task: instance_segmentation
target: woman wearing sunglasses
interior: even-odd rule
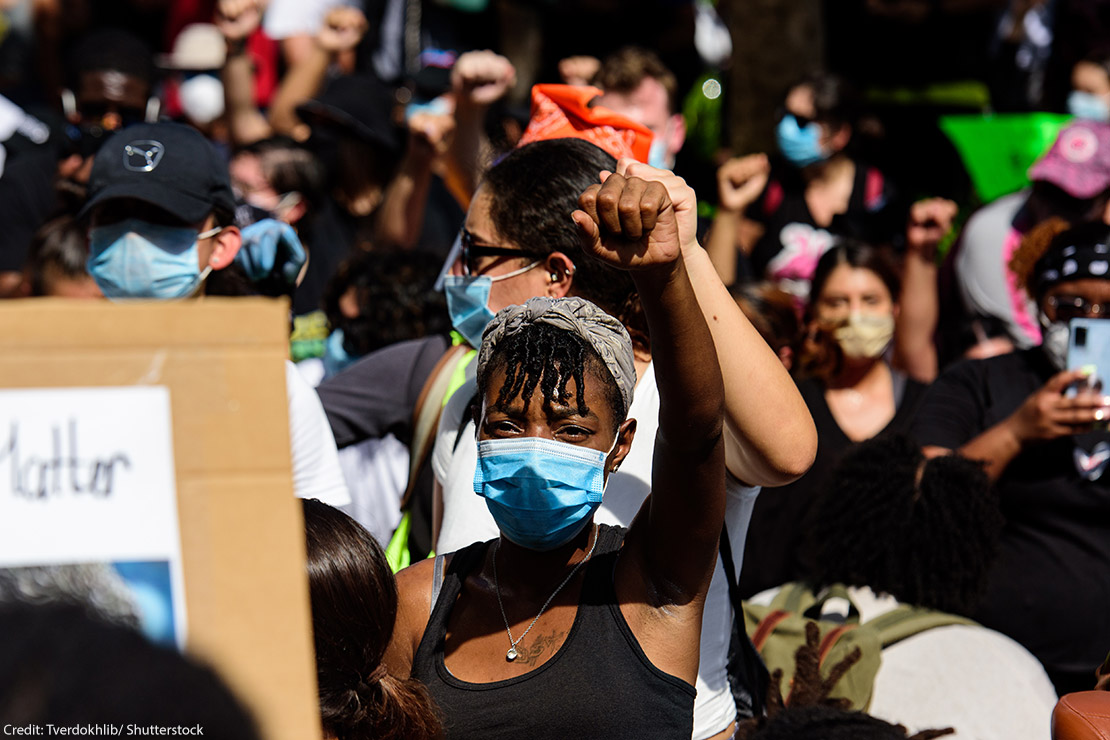
[[[1110,227],[1100,222],[1069,228],[1058,220],[1038,227],[1027,235],[1010,266],[1038,304],[1044,340],[1041,346],[983,360],[966,361],[945,371],[926,393],[913,429],[930,454],[956,453],[984,462],[989,475],[995,480],[1006,522],[1000,549],[977,620],[1019,641],[1043,663],[1059,694],[1093,687],[1094,673],[1110,645],[1110,489],[1110,435],[1105,430],[1110,414],[1110,399],[1103,394],[1103,383],[1110,378],[1110,367],[1078,368],[1067,366],[1071,319],[1107,317],[1110,303]]]
[[[605,170],[664,184],[677,212],[684,259],[699,305],[710,327],[725,383],[726,419],[727,517],[733,552],[740,555],[757,486],[795,479],[813,462],[816,437],[812,422],[792,381],[774,354],[743,315],[721,283],[696,238],[696,205],[693,191],[673,174],[628,160],[617,161],[592,144],[574,138],[534,142],[513,152],[488,172],[469,209],[456,260],[446,286],[454,324],[478,343],[486,323],[496,311],[531,298],[575,296],[587,299],[619,319],[631,336],[637,385],[629,416],[638,419],[640,440],[610,480],[594,521],[629,526],[651,489],[653,470],[652,440],[661,414],[660,392],[654,370],[653,347],[631,276],[586,252],[572,216],[582,192],[599,181]],[[498,535],[499,529],[484,499],[475,495],[473,481],[478,462],[472,413],[466,409],[477,388],[470,380],[445,405],[432,460],[442,495],[442,521],[435,552],[445,554]],[[732,615],[723,567],[718,566],[706,603],[692,738],[699,740],[729,735],[737,709],[726,671]],[[534,628],[518,649],[526,652],[540,636]]]
[[[895,208],[892,187],[881,171],[865,163],[860,156],[857,101],[851,89],[841,79],[829,74],[812,74],[789,89],[775,129],[779,156],[756,154],[730,160],[718,171],[719,209],[707,247],[727,284],[746,278],[757,280],[769,279],[804,302],[817,260],[833,243],[836,237],[850,237],[874,244],[885,244],[899,232],[906,213]]]

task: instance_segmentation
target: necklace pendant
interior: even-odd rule
[[[506,660],[510,662],[514,661],[518,657],[518,653],[514,645],[507,651],[506,656]]]

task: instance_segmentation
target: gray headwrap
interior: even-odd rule
[[[579,336],[598,353],[616,382],[627,412],[631,406],[636,378],[631,340],[623,325],[589,301],[576,297],[556,299],[545,297],[533,297],[524,304],[506,307],[497,313],[484,330],[482,343],[478,356],[477,374],[482,375],[497,345],[504,339],[533,324],[544,323]]]

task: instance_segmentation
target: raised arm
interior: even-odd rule
[[[506,95],[515,83],[516,71],[509,59],[488,50],[468,52],[460,56],[452,70],[451,79],[455,105],[456,133],[448,151],[449,165],[467,198],[472,195],[485,172],[491,164],[492,150],[484,128],[486,115],[491,105]]]
[[[254,63],[247,49],[247,40],[261,24],[262,8],[260,0],[220,0],[216,9],[214,21],[227,42],[227,56],[221,76],[224,88],[225,104],[232,141],[237,145],[246,145],[271,136],[273,131],[268,121],[255,104],[254,95]]]
[[[730,285],[736,280],[737,254],[747,226],[744,212],[759,196],[767,184],[770,170],[769,162],[765,154],[755,154],[729,160],[717,170],[718,192],[718,209],[706,241],[706,250],[714,267],[723,283]],[[750,251],[750,244],[744,251]]]
[[[276,131],[303,140],[307,135],[307,130],[295,113],[296,107],[316,95],[323,86],[329,66],[336,60],[341,53],[355,49],[368,29],[367,19],[359,9],[347,6],[338,6],[329,11],[317,36],[311,52],[291,67],[274,96],[270,111],[270,121]]]
[[[698,306],[683,257],[675,208],[662,184],[610,174],[602,185],[591,186],[580,198],[581,209],[573,214],[587,248],[603,261],[630,271],[638,289],[652,337],[654,370],[659,389],[660,407],[652,474],[652,492],[646,508],[633,522],[624,544],[656,607],[668,604],[687,604],[707,592],[724,515],[724,460],[722,439],[724,391],[711,335]]]
[[[712,334],[725,389],[725,445],[727,470],[748,485],[779,486],[795,480],[808,470],[816,455],[817,435],[811,416],[793,381],[775,354],[743,314],[717,274],[707,254],[696,241],[696,195],[683,180],[669,172],[630,160],[621,160],[617,170],[622,174],[660,182],[666,187],[676,211],[684,260],[699,306]]]
[[[913,378],[923,383],[930,383],[937,377],[938,361],[934,337],[939,318],[939,305],[936,256],[938,244],[951,228],[959,207],[951,200],[932,198],[917,202],[911,207],[906,230],[906,251],[903,263],[900,308],[896,321],[894,363]]]

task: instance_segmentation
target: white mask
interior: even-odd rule
[[[192,122],[203,125],[210,123],[221,116],[224,112],[225,107],[224,90],[221,80],[213,74],[200,74],[189,78],[182,83],[179,88],[179,96],[183,112]]]
[[[1039,319],[1042,329],[1042,340],[1041,347],[1046,356],[1057,370],[1062,371],[1066,369],[1068,348],[1070,333],[1068,323],[1059,321],[1051,322],[1042,309],[1039,314]]]

